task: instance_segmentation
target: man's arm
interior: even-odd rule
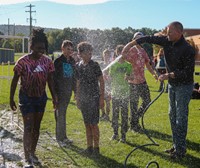
[[[133,47],[135,45],[137,45],[137,42],[134,40],[126,44],[122,51],[122,59],[126,59],[128,52],[132,46]]]

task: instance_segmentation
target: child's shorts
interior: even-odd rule
[[[94,97],[93,101],[83,102],[82,100],[81,104],[81,107],[80,108],[82,113],[83,119],[85,124],[90,124],[95,125],[99,123],[99,97],[95,98]]]
[[[27,96],[24,92],[20,91],[19,94],[19,107],[22,114],[23,115],[27,115],[25,114],[31,113],[44,112],[45,110],[46,103],[47,101],[47,96],[45,92],[41,97],[31,97]]]

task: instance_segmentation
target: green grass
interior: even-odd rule
[[[19,59],[19,58],[25,54],[26,53],[15,53],[15,60],[14,58],[15,62]]]
[[[41,126],[41,135],[46,135],[46,140],[40,139],[37,150],[37,154],[46,167],[55,168],[55,167],[66,168],[107,168],[123,168],[125,159],[129,153],[136,147],[142,145],[152,143],[145,134],[140,134],[129,132],[127,134],[127,144],[119,143],[115,141],[110,141],[110,138],[113,134],[110,122],[101,121],[99,124],[100,130],[100,146],[101,156],[99,160],[85,157],[79,153],[80,151],[86,148],[85,130],[82,118],[81,113],[76,107],[75,102],[71,99],[67,112],[67,129],[68,137],[74,139],[74,145],[61,149],[55,142],[50,136],[55,137],[55,125],[54,114],[51,101],[49,100],[47,104],[46,111]],[[153,140],[159,144],[159,146],[149,146],[139,149],[132,153],[127,162],[127,167],[144,167],[151,161],[158,161],[160,168],[197,168],[200,164],[200,139],[199,116],[200,111],[199,100],[191,100],[189,108],[189,121],[187,139],[187,145],[188,145],[186,158],[180,161],[172,161],[167,154],[163,152],[165,148],[170,148],[172,140],[170,126],[168,116],[168,95],[164,92],[160,98],[151,105],[144,117],[144,121],[145,127]],[[1,108],[8,108],[10,80],[6,79],[0,79],[0,91],[1,97],[0,102]],[[151,92],[151,98],[154,99],[158,94],[159,82],[156,82],[147,71],[146,76]],[[9,76],[12,76],[12,65],[8,70],[8,66],[0,66],[0,76],[9,74]],[[200,76],[195,76],[195,81],[200,82]],[[200,67],[196,67],[196,71],[200,72]],[[155,167],[155,164],[150,167]],[[17,100],[17,93],[16,95],[16,102]]]

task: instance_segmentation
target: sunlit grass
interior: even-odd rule
[[[59,167],[62,168],[77,168],[75,167],[93,168],[97,167],[102,168],[120,168],[124,167],[124,162],[127,156],[134,148],[145,144],[152,143],[145,134],[133,133],[129,131],[127,134],[127,144],[120,143],[116,141],[110,141],[110,138],[113,134],[110,122],[100,121],[99,125],[100,129],[100,147],[101,155],[100,159],[88,158],[80,154],[80,151],[86,148],[86,143],[85,130],[82,118],[81,113],[77,108],[72,98],[67,111],[67,131],[68,137],[74,140],[74,145],[61,149],[54,140],[55,134],[55,125],[54,112],[52,106],[51,100],[48,100],[45,114],[41,126],[41,135],[46,135],[46,140],[40,139],[37,151],[37,154],[45,166],[51,168]],[[172,140],[170,126],[168,116],[168,93],[163,93],[160,98],[151,105],[144,117],[144,125],[151,137],[160,146],[150,146],[139,149],[132,153],[127,162],[127,167],[145,167],[149,161],[157,161],[162,168],[172,168],[170,167],[179,168],[197,168],[200,164],[200,140],[199,116],[200,110],[199,100],[191,100],[189,111],[189,123],[187,141],[188,148],[186,158],[180,161],[172,161],[167,154],[163,152],[165,148],[170,148]],[[9,105],[9,95],[10,79],[0,79],[0,92],[1,96],[0,103],[4,105],[1,109]],[[152,101],[158,94],[159,82],[155,82],[152,76],[147,71],[146,76],[151,92]],[[9,71],[7,66],[0,66],[0,76],[7,76],[7,74],[12,75],[12,70],[13,66],[9,66]],[[195,81],[200,81],[200,76],[195,76]],[[200,68],[196,66],[196,71],[200,72]],[[17,102],[17,92],[15,98]]]

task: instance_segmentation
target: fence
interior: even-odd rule
[[[13,70],[13,65],[10,65],[10,62],[4,63],[4,62],[0,64],[0,91],[1,99],[0,103],[3,108],[8,109],[9,103],[9,99],[10,87],[13,74],[12,68]],[[22,129],[20,125],[20,114],[18,111],[15,116],[14,113],[14,112],[11,111],[7,112],[4,113],[6,114],[2,114],[6,116],[6,115],[10,114],[10,118],[11,120],[10,124],[12,125],[16,125],[17,126],[21,129]],[[18,99],[18,95],[19,85],[16,90],[15,99],[17,104]],[[3,126],[4,121],[1,121],[1,125]]]
[[[12,62],[13,64],[14,60],[14,50],[12,49],[0,48],[0,63],[3,63]]]

